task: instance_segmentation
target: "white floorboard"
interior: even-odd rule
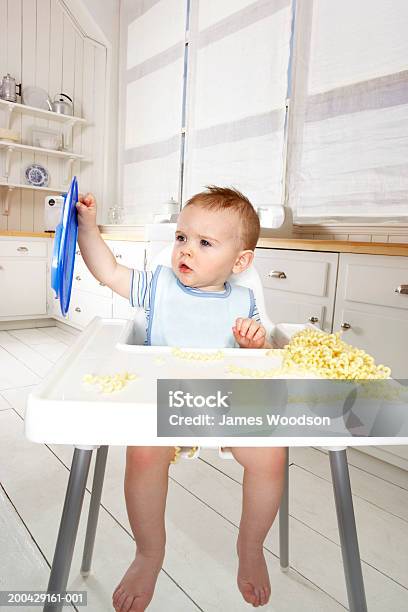
[[[0,410],[5,410],[10,409],[10,406],[6,400],[1,394],[0,397]]]
[[[8,562],[1,565],[0,582],[0,590],[5,591],[32,590],[38,590],[40,585],[47,581],[49,573],[49,568],[45,560],[28,531],[22,522],[15,509],[0,485],[0,551],[7,554]],[[5,612],[15,610],[16,606],[0,606]],[[30,606],[24,605],[25,610]]]
[[[45,357],[36,350],[33,350],[30,345],[15,337],[10,333],[2,331],[4,332],[0,332],[0,346],[10,354],[22,362],[29,369],[40,377],[45,377],[53,366],[53,362],[49,359]],[[20,330],[26,332],[32,330]]]
[[[0,347],[0,391],[7,389],[12,389],[40,383],[41,378],[27,367],[18,359],[12,355],[6,350]]]
[[[27,396],[78,335],[56,327],[0,332],[0,484],[0,588],[7,589],[20,582],[23,588],[45,589],[52,559],[73,451],[71,446],[33,444],[24,438],[23,421]],[[235,461],[220,459],[215,451],[203,450],[199,461],[183,461],[171,467],[166,525],[168,534],[167,553],[154,598],[148,609],[154,612],[232,612],[251,609],[242,600],[235,584],[237,563],[235,549],[240,512],[242,469]],[[279,568],[278,525],[276,521],[265,543],[266,555],[272,586],[272,602],[262,610],[281,612],[328,612],[347,609],[347,599],[333,498],[328,455],[318,449],[298,448],[290,451],[290,572],[284,575]],[[406,612],[408,604],[408,476],[406,472],[354,450],[348,450],[350,473],[369,612]],[[88,612],[111,610],[111,594],[135,552],[126,512],[123,491],[125,448],[110,447],[93,563],[93,573],[85,581],[79,574],[87,511],[92,483],[93,458],[68,588],[88,591]]]

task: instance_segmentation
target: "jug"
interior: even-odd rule
[[[3,77],[0,86],[0,98],[7,101],[16,102],[17,100],[17,92],[21,97],[21,84],[17,85],[15,78],[8,73],[7,75]]]

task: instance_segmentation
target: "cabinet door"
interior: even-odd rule
[[[339,273],[334,322],[334,332],[345,328],[343,335],[345,341],[369,352],[377,362],[390,366],[394,378],[408,378],[408,295],[395,293],[399,285],[408,283],[408,259],[400,257],[348,254],[340,254]]]
[[[73,290],[72,292],[69,311],[69,320],[76,325],[84,327],[96,316],[107,318],[112,318],[112,300],[108,298],[96,296],[93,294],[82,291]]]
[[[0,316],[10,316],[41,315],[46,314],[46,284],[47,272],[45,260],[33,260],[28,258],[20,259],[15,258],[11,259],[5,258],[0,258]]]
[[[255,252],[255,267],[260,275],[264,291],[266,308],[269,316],[274,323],[306,323],[312,320],[323,330],[330,332],[332,327],[338,254],[303,251],[295,251],[276,249],[264,249],[258,248]]]

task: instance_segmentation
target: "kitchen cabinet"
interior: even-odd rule
[[[9,320],[42,317],[46,316],[47,310],[47,240],[10,238],[0,238],[0,320]]]
[[[268,249],[256,248],[254,264],[260,276],[264,288],[265,304],[270,319],[276,323],[301,323],[312,322],[326,332],[331,332],[332,329],[338,260],[338,253],[332,253],[275,249]]]
[[[408,288],[408,258],[371,255],[340,254],[336,301],[335,305],[334,330],[343,329],[343,340],[364,349],[374,357],[377,363],[383,363],[391,367],[393,378],[408,378],[408,295],[397,291],[403,284]]]
[[[374,357],[377,363],[384,363],[390,367],[394,378],[408,379],[408,294],[402,293],[404,284],[408,290],[408,258],[372,255],[340,254],[338,279],[334,321],[334,329],[343,329],[343,340],[364,349]],[[408,469],[408,446],[382,446],[380,447],[360,448],[361,451],[404,469]]]
[[[89,271],[81,255],[79,248],[77,246],[75,261],[71,300],[68,316],[63,318],[60,312],[58,301],[52,300],[51,314],[60,320],[79,328],[86,326],[95,316],[121,318],[131,318],[134,314],[134,309],[130,307],[129,301],[115,293],[110,289],[95,279]],[[144,269],[145,251],[145,244],[141,242],[134,242],[106,240],[107,245],[114,255],[118,262],[130,268]]]
[[[112,299],[110,298],[98,296],[93,293],[80,290],[74,290],[72,291],[70,308],[68,317],[71,323],[82,328],[86,326],[96,316],[107,318],[112,318]]]
[[[265,303],[270,318],[275,322],[305,323],[311,320],[311,316],[318,318],[317,325],[328,332],[342,330],[345,342],[363,349],[375,357],[376,362],[390,366],[394,378],[408,378],[408,295],[403,292],[408,284],[408,258],[394,256],[324,253],[270,249],[256,249],[255,265],[260,273],[265,293]],[[404,469],[408,469],[408,446],[383,446],[358,449],[362,452],[374,456]]]

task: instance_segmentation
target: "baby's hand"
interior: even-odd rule
[[[76,206],[78,213],[78,223],[79,229],[86,230],[96,227],[96,201],[92,193],[87,193],[85,196],[80,193]]]
[[[266,330],[262,325],[253,319],[247,318],[243,319],[239,317],[236,321],[235,325],[232,329],[235,339],[241,348],[265,348]]]

